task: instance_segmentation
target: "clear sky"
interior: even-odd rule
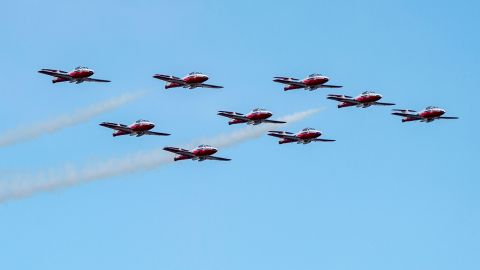
[[[480,4],[472,1],[83,1],[4,1],[0,10],[1,50],[0,83],[2,88],[0,133],[57,117],[122,94],[147,89],[145,97],[83,123],[20,144],[0,148],[0,171],[3,175],[54,170],[67,164],[82,166],[169,145],[182,146],[196,139],[242,129],[215,115],[217,110],[248,111],[255,107],[265,107],[278,116],[325,106],[325,111],[284,128],[292,132],[308,126],[322,130],[325,138],[338,139],[335,143],[277,145],[276,139],[266,136],[220,150],[219,155],[234,159],[230,162],[182,162],[35,195],[0,204],[0,268],[64,270],[106,269],[251,270],[332,269],[345,270],[480,269],[480,204],[478,120],[480,44],[478,32]],[[459,120],[404,124],[385,107],[336,109],[336,102],[324,99],[329,92],[353,95],[371,89],[383,94],[385,102],[396,102],[398,108],[421,109],[432,104],[444,108]],[[157,72],[181,76],[193,70],[210,74],[210,83],[224,85],[224,89],[164,90],[163,83],[150,77]],[[36,73],[41,68],[71,69],[81,64],[96,70],[95,78],[112,79],[111,84],[51,84],[49,77]],[[287,92],[271,81],[273,76],[302,77],[315,72],[330,76],[332,84],[344,85],[343,89]],[[172,137],[111,137],[111,132],[97,125],[103,121],[129,123],[141,118],[156,122],[158,131],[172,133]]]

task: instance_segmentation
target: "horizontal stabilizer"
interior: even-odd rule
[[[107,122],[103,122],[98,125],[105,126],[118,126],[127,127],[126,125],[117,123]]]
[[[227,114],[238,115],[242,115],[244,114],[236,112],[228,111],[218,111],[218,114]]]
[[[156,74],[152,77],[157,78],[173,79],[177,79],[180,80],[180,78],[175,76],[170,75]]]
[[[353,98],[352,96],[344,95],[333,94],[329,94],[328,96],[327,94],[327,98],[333,97],[340,98]]]
[[[271,133],[282,134],[293,134],[295,133],[284,131],[267,131]]]
[[[300,79],[290,77],[286,77],[276,76],[278,77],[274,77],[274,79],[288,80],[292,80],[297,81]]]
[[[414,110],[404,109],[392,109],[392,111],[404,112],[405,113],[414,112],[418,112]]]

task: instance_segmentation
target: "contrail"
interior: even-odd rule
[[[172,155],[166,153],[161,148],[146,152],[139,152],[135,154],[131,154],[122,158],[116,158],[97,163],[78,169],[70,165],[66,165],[62,168],[58,169],[43,171],[37,174],[23,175],[14,175],[8,180],[0,179],[0,202],[26,197],[37,193],[55,190],[61,188],[66,187],[85,182],[99,180],[125,174],[152,169],[174,162]],[[271,124],[266,124],[258,126],[247,127],[240,130],[203,140],[200,142],[211,144],[217,147],[225,148],[264,135],[266,131],[277,125]],[[312,109],[305,111],[293,114],[280,118],[288,124],[299,121],[320,111],[322,109]]]
[[[42,122],[23,127],[19,127],[13,130],[8,131],[0,136],[0,147],[7,146],[30,140],[31,140],[47,133],[52,133],[62,129],[88,120],[96,116],[119,107],[144,95],[146,92],[136,92],[134,93],[128,93],[90,106],[79,110],[73,113],[60,116],[59,117]]]

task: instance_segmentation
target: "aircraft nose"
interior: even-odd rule
[[[324,76],[324,79],[327,83],[329,81],[329,77]]]

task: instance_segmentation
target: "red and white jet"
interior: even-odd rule
[[[65,82],[75,83],[78,84],[84,82],[111,82],[108,80],[89,78],[94,74],[93,70],[86,67],[76,67],[75,69],[69,72],[64,71],[60,70],[48,69],[42,69],[37,72],[44,74],[55,77],[52,81],[52,83]]]
[[[269,131],[269,136],[276,137],[282,139],[277,143],[281,144],[290,143],[296,142],[298,144],[307,144],[311,142],[333,142],[336,140],[326,139],[318,139],[322,134],[320,131],[312,128],[305,128],[300,131],[296,133],[289,132],[283,131]]]
[[[185,149],[173,147],[164,147],[163,150],[171,152],[178,155],[174,157],[174,161],[184,160],[189,159],[200,161],[209,160],[230,161],[231,159],[213,156],[211,156],[218,151],[217,148],[207,145],[201,145],[190,151]]]
[[[458,119],[458,117],[446,117],[441,115],[444,115],[446,111],[443,109],[437,107],[431,106],[430,106],[425,109],[419,112],[413,111],[415,110],[399,109],[394,109],[392,114],[394,115],[401,116],[403,117],[402,122],[416,121],[427,122],[431,122],[437,119]]]
[[[223,86],[220,86],[207,84],[203,83],[209,79],[208,75],[198,72],[190,72],[186,77],[181,78],[174,76],[168,75],[156,74],[152,77],[162,80],[166,82],[165,89],[180,87],[192,89],[199,87],[208,88],[223,88]]]
[[[354,106],[364,108],[369,107],[373,105],[378,105],[387,106],[396,105],[393,103],[388,103],[378,102],[383,96],[379,94],[371,91],[366,91],[361,94],[355,97],[348,96],[344,95],[328,94],[327,99],[335,100],[340,102],[342,102],[336,106],[339,108]]]
[[[149,121],[145,120],[137,120],[136,122],[128,126],[123,124],[104,122],[98,125],[116,130],[112,134],[115,138],[116,136],[127,135],[139,137],[145,135],[168,136],[171,134],[149,131],[155,127],[155,124]]]
[[[297,89],[303,89],[311,91],[315,90],[319,88],[340,88],[343,86],[331,85],[325,85],[329,80],[329,78],[323,75],[319,74],[312,74],[307,77],[301,80],[295,78],[287,77],[274,77],[273,81],[280,83],[288,85],[284,87],[284,91],[292,90]]]
[[[285,121],[269,120],[269,119],[273,114],[269,111],[262,109],[257,108],[245,115],[241,113],[236,112],[224,111],[218,111],[218,115],[233,119],[227,123],[230,125],[235,124],[246,123],[249,125],[257,125],[263,123],[271,123],[282,124],[286,123]]]

